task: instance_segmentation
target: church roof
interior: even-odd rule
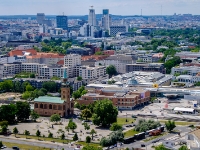
[[[60,97],[53,97],[45,96],[41,96],[37,98],[33,101],[35,102],[39,102],[50,103],[62,104],[66,101],[63,100],[62,101]]]

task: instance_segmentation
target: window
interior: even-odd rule
[[[35,104],[35,108],[38,108],[38,104],[36,102]]]
[[[49,108],[50,109],[52,109],[52,105],[50,103]]]

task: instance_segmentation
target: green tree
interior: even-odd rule
[[[157,146],[156,145],[155,150],[170,150],[168,149],[162,144],[162,145]]]
[[[109,76],[110,79],[112,76],[117,74],[117,72],[115,66],[111,65],[106,68],[106,72]]]
[[[90,129],[90,125],[89,127],[88,123],[84,122],[86,123],[83,123],[85,130],[89,130]]]
[[[75,91],[72,93],[72,97],[75,99],[77,99],[81,97],[81,95],[79,91]]]
[[[1,127],[4,126],[8,127],[8,121],[1,121],[0,124]]]
[[[30,91],[28,92],[33,91],[34,91],[34,87],[29,84],[26,86],[26,91]]]
[[[79,75],[77,78],[78,81],[81,81],[82,79],[81,75],[80,77]]]
[[[30,112],[32,113],[30,115],[32,120],[36,121],[39,117],[40,117],[38,113],[37,114],[34,110]]]
[[[0,90],[5,92],[9,92],[13,90],[14,85],[12,81],[10,80],[6,80],[0,83]]]
[[[61,120],[60,116],[57,114],[53,114],[50,119],[51,122],[57,122]]]
[[[189,150],[186,145],[182,145],[178,150]]]
[[[170,74],[169,73],[171,72],[171,68],[176,66],[177,65],[178,65],[182,62],[180,58],[181,57],[174,56],[176,57],[172,57],[174,58],[168,60],[164,65],[166,69],[166,73]]]
[[[22,99],[25,99],[26,100],[30,98],[31,96],[31,92],[27,91],[22,94]]]
[[[2,121],[3,120],[7,121],[11,124],[15,122],[15,116],[17,111],[16,106],[15,104],[10,104],[8,105],[2,105],[0,108],[0,115],[1,113],[0,117]]]
[[[92,115],[91,111],[87,108],[85,109],[81,112],[81,117],[86,119],[86,120],[91,117],[92,117]]]
[[[36,136],[38,137],[38,141],[40,136],[41,136],[41,133],[38,129],[36,132]]]
[[[2,141],[0,141],[0,147],[4,146],[3,145]]]
[[[45,88],[41,88],[40,91],[43,91],[41,92],[45,93],[45,96],[47,94],[47,90]]]
[[[66,49],[67,49],[72,46],[72,43],[70,42],[62,42],[62,46]]]
[[[22,92],[22,87],[20,86],[22,86],[20,82],[19,81],[15,81],[17,82],[14,82],[14,88],[15,92]]]
[[[176,127],[175,122],[170,120],[166,121],[168,122],[165,122],[166,129],[170,132]]]
[[[13,132],[15,135],[16,138],[16,134],[20,133],[19,132],[17,128],[15,126],[13,129]]]
[[[103,137],[100,142],[100,145],[106,147],[104,146],[109,146],[117,143],[118,142],[123,142],[124,138],[124,132],[123,134],[122,130],[117,130],[119,131],[115,131],[111,133],[110,133],[108,137]]]
[[[41,86],[49,92],[56,92],[57,88],[56,87],[56,83],[53,81],[47,81],[49,82],[45,82],[42,84],[43,85]]]
[[[27,119],[29,119],[30,113],[31,113],[31,109],[29,103],[25,102],[24,102],[18,101],[20,102],[16,102],[16,111],[17,109],[16,114],[18,121],[23,121]]]
[[[78,136],[76,132],[75,135],[73,137],[73,141],[77,141],[78,140]]]
[[[111,132],[112,131],[122,130],[122,126],[116,123],[113,123],[110,128]]]
[[[74,120],[70,119],[68,124],[68,128],[72,130],[73,133],[74,131],[77,127],[76,123],[72,121]]]
[[[27,138],[27,136],[31,135],[29,134],[31,133],[27,130],[25,130],[24,133],[26,136],[26,140]]]
[[[88,136],[86,138],[86,143],[90,143],[91,142],[91,138],[92,137]]]
[[[49,138],[53,138],[53,133],[49,132],[48,137]]]
[[[113,106],[112,102],[109,100],[105,100],[107,99],[99,101],[98,101],[95,103],[93,117],[93,122],[94,124],[100,126],[98,125],[104,126],[104,127],[113,123],[117,121],[118,110],[117,109],[115,106]]]
[[[92,129],[90,133],[92,135],[92,139],[93,141],[94,134],[98,133],[93,129]]]
[[[30,78],[35,78],[35,74],[31,73],[33,74],[30,74]]]
[[[63,139],[63,144],[65,139],[65,134],[63,132],[60,138],[61,138],[62,141]]]
[[[8,130],[6,125],[3,125],[1,128],[1,133],[7,133],[7,129]]]

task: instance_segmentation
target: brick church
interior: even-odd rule
[[[73,100],[70,99],[70,87],[67,78],[67,76],[66,69],[63,74],[63,78],[61,90],[61,97],[55,97],[43,96],[39,97],[34,100],[34,111],[38,113],[41,116],[50,116],[53,114],[58,114],[62,117],[66,117],[74,113],[74,104]]]

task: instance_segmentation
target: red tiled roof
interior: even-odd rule
[[[64,65],[64,60],[61,60],[57,62],[57,65]]]
[[[23,55],[23,52],[28,52],[32,54],[30,55],[37,55],[37,51],[33,49],[29,49],[27,50],[13,50],[8,53],[9,57],[10,56]]]

